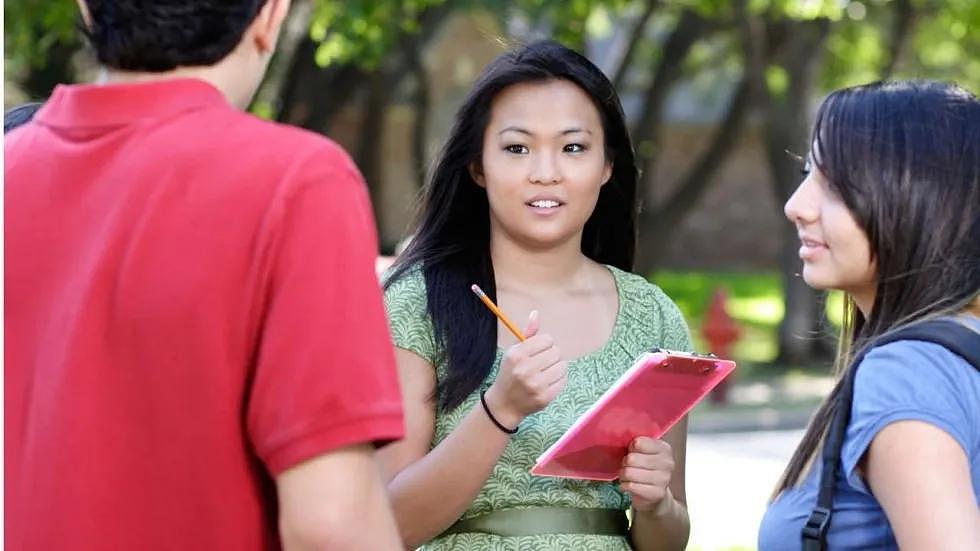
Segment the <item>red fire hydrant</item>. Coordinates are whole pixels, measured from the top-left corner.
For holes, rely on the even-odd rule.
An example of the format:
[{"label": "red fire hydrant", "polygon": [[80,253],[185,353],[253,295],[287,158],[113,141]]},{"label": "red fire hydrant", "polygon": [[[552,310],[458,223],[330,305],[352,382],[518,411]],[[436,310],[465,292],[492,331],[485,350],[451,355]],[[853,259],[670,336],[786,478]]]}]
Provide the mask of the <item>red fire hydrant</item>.
[{"label": "red fire hydrant", "polygon": [[[726,306],[728,295],[723,288],[716,288],[713,292],[711,300],[702,325],[702,333],[710,348],[710,352],[721,358],[727,359],[731,358],[731,346],[740,337],[741,329],[732,317],[727,313]],[[727,402],[727,395],[730,377],[722,381],[711,393],[711,399],[713,403],[723,404]]]}]

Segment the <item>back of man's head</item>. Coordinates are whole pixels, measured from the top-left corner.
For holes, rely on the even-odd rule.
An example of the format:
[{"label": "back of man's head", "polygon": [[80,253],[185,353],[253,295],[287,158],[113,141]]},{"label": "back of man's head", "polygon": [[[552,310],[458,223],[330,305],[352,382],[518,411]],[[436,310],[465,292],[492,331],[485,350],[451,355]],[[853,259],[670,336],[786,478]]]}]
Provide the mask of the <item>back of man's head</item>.
[{"label": "back of man's head", "polygon": [[137,72],[164,72],[180,67],[214,65],[234,50],[266,0],[82,0],[88,13],[88,27],[86,32],[100,63],[109,68]]}]

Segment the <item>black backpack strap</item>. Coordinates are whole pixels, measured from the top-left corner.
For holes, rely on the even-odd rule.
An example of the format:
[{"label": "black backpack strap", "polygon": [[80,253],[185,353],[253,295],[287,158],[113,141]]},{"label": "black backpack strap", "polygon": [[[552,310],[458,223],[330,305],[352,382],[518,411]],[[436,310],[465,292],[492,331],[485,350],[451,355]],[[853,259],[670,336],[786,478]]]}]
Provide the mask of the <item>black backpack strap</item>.
[{"label": "black backpack strap", "polygon": [[975,369],[980,370],[980,333],[956,321],[945,319],[924,322],[906,327],[875,341],[874,347],[900,340],[916,340],[928,342],[940,345],[972,364]]},{"label": "black backpack strap", "polygon": [[802,530],[802,551],[822,551],[826,549],[826,537],[832,517],[833,500],[840,463],[840,457],[850,418],[850,413],[857,368],[871,349],[889,343],[902,340],[917,340],[941,345],[961,357],[980,371],[980,334],[953,320],[933,320],[912,325],[878,338],[853,361],[845,374],[839,396],[821,453],[822,465],[816,506],[812,511]]}]

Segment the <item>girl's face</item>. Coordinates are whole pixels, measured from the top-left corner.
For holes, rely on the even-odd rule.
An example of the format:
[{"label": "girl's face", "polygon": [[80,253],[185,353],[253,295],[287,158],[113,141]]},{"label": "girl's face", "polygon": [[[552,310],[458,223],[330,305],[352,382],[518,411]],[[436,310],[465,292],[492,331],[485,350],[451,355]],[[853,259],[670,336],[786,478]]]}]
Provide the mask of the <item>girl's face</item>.
[{"label": "girl's face", "polygon": [[808,161],[805,171],[806,176],[784,207],[785,215],[796,225],[801,243],[799,255],[803,263],[803,278],[809,286],[819,289],[840,289],[850,294],[863,310],[873,304],[877,280],[876,265],[871,259],[871,248],[867,236],[841,198],[831,187],[829,181],[817,167]]},{"label": "girl's face", "polygon": [[599,113],[587,94],[576,85],[564,80],[515,84],[501,91],[492,102],[490,120],[484,135],[481,163],[469,167],[474,180],[486,189],[490,208],[491,229],[495,238],[502,237],[531,248],[550,248],[572,240],[580,240],[584,226],[594,210],[601,188],[610,178],[613,168],[604,155],[604,135]]}]

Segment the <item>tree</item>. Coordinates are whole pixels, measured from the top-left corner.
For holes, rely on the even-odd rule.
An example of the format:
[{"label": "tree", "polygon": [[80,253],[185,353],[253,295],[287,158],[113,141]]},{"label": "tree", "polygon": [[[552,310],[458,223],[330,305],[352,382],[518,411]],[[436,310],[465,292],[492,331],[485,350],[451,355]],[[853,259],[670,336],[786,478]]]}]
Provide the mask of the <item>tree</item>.
[{"label": "tree", "polygon": [[[339,112],[358,111],[360,131],[351,149],[376,199],[383,176],[380,141],[390,103],[407,99],[415,114],[412,147],[415,187],[422,186],[428,161],[425,148],[430,109],[430,84],[422,56],[446,20],[453,14],[476,10],[494,14],[503,30],[512,21],[523,21],[529,36],[553,36],[588,53],[592,43],[613,32],[620,34],[621,52],[607,70],[619,90],[639,97],[639,114],[631,125],[644,180],[637,270],[644,274],[654,268],[673,232],[712,186],[715,175],[747,126],[760,121],[774,197],[782,204],[799,181],[796,163],[786,152],[806,154],[811,114],[819,97],[828,90],[890,76],[956,79],[975,91],[980,90],[980,58],[968,53],[980,50],[980,12],[980,2],[968,0],[605,0],[295,0],[286,35],[252,110],[258,114],[328,134]],[[21,0],[4,4],[6,23],[7,81],[16,81],[36,100],[45,98],[54,84],[74,79],[72,57],[79,47],[76,8],[71,0]],[[723,111],[703,150],[674,182],[651,182],[665,138],[664,107],[670,94],[686,83],[703,76],[721,76],[731,83]],[[787,361],[803,361],[819,351],[823,319],[820,294],[812,291],[797,277],[796,236],[787,223],[781,260],[787,311],[780,333],[780,356]],[[387,213],[375,213],[380,223]]]},{"label": "tree", "polygon": [[76,80],[72,58],[81,45],[76,28],[78,17],[77,6],[70,0],[20,0],[4,3],[4,44],[6,55],[5,82],[17,81],[29,100],[42,100],[49,96],[55,85]]},{"label": "tree", "polygon": [[[973,2],[949,2],[938,8],[934,3],[896,0],[885,4],[848,3],[828,6],[800,18],[799,4],[792,2],[773,3],[764,10],[766,45],[762,107],[764,112],[766,148],[775,196],[782,205],[797,186],[799,163],[786,152],[804,156],[809,149],[810,117],[818,95],[833,89],[886,78],[927,76],[946,78],[956,74],[961,82],[976,89],[980,63],[965,54],[966,26],[980,24],[980,8]],[[779,330],[779,358],[789,364],[804,361],[830,351],[823,295],[807,287],[799,276],[800,264],[796,251],[799,243],[794,229],[787,225],[780,260],[784,286],[785,316]],[[953,58],[967,65],[961,73],[949,65]],[[910,40],[918,43],[914,50],[907,47]],[[973,47],[980,47],[977,38],[971,37]]]},{"label": "tree", "polygon": [[[427,76],[420,56],[447,15],[457,8],[456,2],[442,0],[409,2],[354,1],[350,2],[319,0],[312,3],[312,14],[309,19],[310,32],[301,38],[281,87],[280,100],[274,110],[276,119],[327,134],[335,116],[355,100],[360,100],[360,131],[352,153],[368,184],[374,204],[378,205],[384,165],[381,155],[381,141],[389,105],[395,92],[408,78],[414,82],[413,104],[416,112],[413,148],[416,187],[422,185],[427,165],[424,148],[428,118],[428,97]],[[376,220],[379,226],[383,223],[385,212],[376,208]],[[383,249],[390,250],[394,242],[382,242]]]}]

